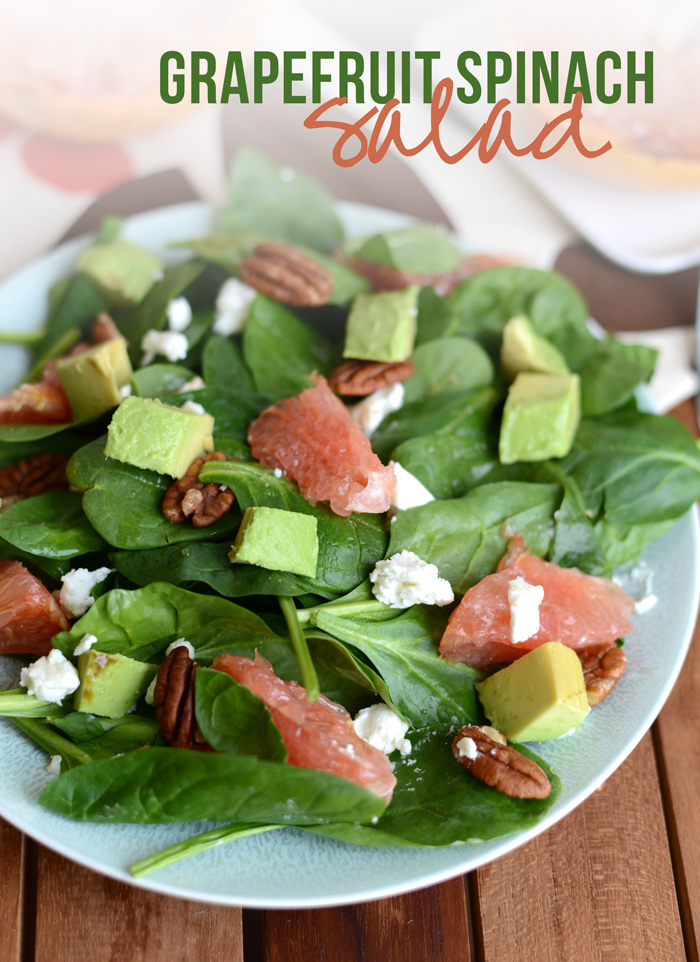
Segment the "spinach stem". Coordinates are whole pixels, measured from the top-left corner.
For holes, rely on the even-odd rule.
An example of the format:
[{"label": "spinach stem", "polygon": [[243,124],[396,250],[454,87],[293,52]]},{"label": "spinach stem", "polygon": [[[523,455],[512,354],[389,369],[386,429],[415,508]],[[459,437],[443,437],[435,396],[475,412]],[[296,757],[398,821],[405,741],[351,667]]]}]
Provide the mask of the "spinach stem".
[{"label": "spinach stem", "polygon": [[85,764],[94,760],[93,756],[82,750],[74,743],[59,734],[43,722],[29,717],[12,717],[13,723],[28,735],[45,751],[49,754],[59,754],[63,758],[79,764]]},{"label": "spinach stem", "polygon": [[24,687],[0,692],[0,716],[37,717],[53,717],[66,714],[66,710],[60,705],[51,702],[39,700],[33,695],[28,694]]},{"label": "spinach stem", "polygon": [[320,692],[318,678],[303,630],[302,630],[298,616],[300,612],[297,608],[292,597],[286,596],[280,596],[279,601],[290,635],[293,647],[301,669],[302,682],[310,702],[315,702],[318,698]]},{"label": "spinach stem", "polygon": [[130,868],[130,873],[136,878],[140,877],[190,855],[196,854],[230,841],[285,827],[281,825],[261,825],[242,828],[236,823],[211,830],[166,848],[134,863]]},{"label": "spinach stem", "polygon": [[351,617],[357,614],[387,610],[387,605],[372,598],[371,600],[361,600],[350,602],[329,602],[325,604],[304,609],[297,609],[297,616],[300,623],[309,623],[314,624],[316,613],[321,610],[332,610],[333,614],[340,617]]},{"label": "spinach stem", "polygon": [[17,344],[28,346],[32,346],[39,343],[45,336],[47,332],[47,328],[41,328],[34,331],[0,331],[0,343]]}]

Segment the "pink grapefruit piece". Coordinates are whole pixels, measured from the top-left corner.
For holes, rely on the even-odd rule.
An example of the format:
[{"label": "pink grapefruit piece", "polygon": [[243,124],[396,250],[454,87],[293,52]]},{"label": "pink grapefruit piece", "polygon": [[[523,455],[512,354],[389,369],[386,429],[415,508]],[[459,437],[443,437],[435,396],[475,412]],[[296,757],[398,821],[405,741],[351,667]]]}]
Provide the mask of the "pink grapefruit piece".
[{"label": "pink grapefruit piece", "polygon": [[[447,660],[464,662],[471,666],[483,668],[498,664],[510,663],[543,643],[556,640],[574,649],[581,650],[602,642],[611,644],[634,628],[628,620],[635,603],[625,591],[608,579],[585,574],[574,568],[564,568],[523,551],[514,539],[496,573],[487,576],[467,591],[459,605],[452,613],[440,644],[440,652]],[[540,627],[535,635],[523,642],[513,643],[510,639],[510,609],[508,601],[508,588],[510,581],[520,576],[529,584],[543,586],[544,597],[539,609]]]},{"label": "pink grapefruit piece", "polygon": [[321,695],[316,702],[309,702],[304,688],[295,681],[284,681],[275,674],[271,664],[257,653],[255,659],[225,654],[217,657],[211,667],[216,670],[224,671],[263,700],[267,706],[287,748],[289,764],[301,767],[318,769],[347,779],[373,792],[389,802],[396,782],[390,761],[386,755],[359,737],[354,730],[351,717],[344,707]]},{"label": "pink grapefruit piece", "polygon": [[344,404],[333,393],[324,377],[313,376],[317,386],[303,390],[298,396],[281,400],[263,411],[250,426],[248,436],[254,458],[267,467],[282,470],[285,476],[297,482],[303,497],[312,504],[326,500],[337,515],[346,516],[353,512],[383,513],[389,509],[396,482],[393,467],[383,465],[373,451],[367,438],[351,419]]},{"label": "pink grapefruit piece", "polygon": [[52,646],[51,640],[58,632],[70,629],[70,623],[49,590],[18,561],[4,560],[0,562],[0,654],[34,654],[40,656],[47,655]]}]

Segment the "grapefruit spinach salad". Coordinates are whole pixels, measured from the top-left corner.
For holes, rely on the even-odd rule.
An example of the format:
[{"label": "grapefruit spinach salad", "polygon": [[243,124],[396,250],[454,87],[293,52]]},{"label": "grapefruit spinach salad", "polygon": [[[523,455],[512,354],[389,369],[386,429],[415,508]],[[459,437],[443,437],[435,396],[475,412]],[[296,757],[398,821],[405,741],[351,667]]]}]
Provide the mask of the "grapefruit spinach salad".
[{"label": "grapefruit spinach salad", "polygon": [[437,846],[488,839],[530,828],[551,808],[561,788],[557,775],[537,754],[537,743],[573,733],[614,689],[627,663],[622,640],[654,597],[630,597],[615,578],[700,497],[700,451],[678,422],[640,410],[635,389],[654,372],[655,352],[592,333],[580,294],[558,274],[463,254],[440,229],[423,224],[345,240],[333,201],[319,186],[251,151],[242,151],[232,165],[229,203],[216,234],[174,242],[167,262],[124,239],[120,222],[110,218],[50,295],[45,327],[28,337],[35,361],[26,381],[0,402],[0,652],[16,660],[18,686],[0,694],[0,713],[49,754],[51,775],[37,802],[70,819],[111,823],[204,822],[193,837],[132,866],[136,876],[226,841],[291,826],[361,846]]}]

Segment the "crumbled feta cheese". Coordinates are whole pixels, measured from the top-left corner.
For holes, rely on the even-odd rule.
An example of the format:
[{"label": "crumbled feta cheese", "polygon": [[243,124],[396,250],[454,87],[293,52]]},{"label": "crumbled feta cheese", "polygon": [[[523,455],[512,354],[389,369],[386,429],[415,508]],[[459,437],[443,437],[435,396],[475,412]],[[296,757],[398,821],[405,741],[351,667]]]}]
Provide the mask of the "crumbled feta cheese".
[{"label": "crumbled feta cheese", "polygon": [[180,410],[195,414],[202,415],[206,413],[204,406],[197,402],[191,400],[187,400],[180,406]]},{"label": "crumbled feta cheese", "polygon": [[167,305],[166,312],[168,326],[171,331],[182,332],[188,327],[192,320],[192,310],[188,300],[184,297],[178,297],[169,301]]},{"label": "crumbled feta cheese", "polygon": [[642,614],[654,607],[658,600],[657,596],[653,594],[649,594],[639,600],[635,604],[635,612]]},{"label": "crumbled feta cheese", "polygon": [[148,705],[153,706],[154,704],[155,693],[155,689],[158,679],[158,674],[152,680],[149,685],[145,693],[144,697],[145,701]]},{"label": "crumbled feta cheese", "polygon": [[141,343],[141,348],[144,353],[140,366],[145,366],[153,361],[156,355],[162,355],[172,362],[185,359],[189,349],[189,341],[184,333],[172,331],[157,331],[150,328],[143,337]]},{"label": "crumbled feta cheese", "polygon": [[46,772],[52,775],[56,775],[60,774],[61,768],[62,756],[59,754],[50,755],[50,759],[45,768]]},{"label": "crumbled feta cheese", "polygon": [[283,477],[283,470],[277,467],[273,469],[273,473],[275,477],[279,478]]},{"label": "crumbled feta cheese", "polygon": [[169,645],[165,652],[166,656],[170,654],[176,647],[186,647],[188,651],[190,658],[194,659],[195,651],[191,643],[183,637],[178,639]]},{"label": "crumbled feta cheese", "polygon": [[404,387],[402,383],[397,383],[374,392],[348,409],[350,416],[355,423],[369,439],[384,419],[391,413],[401,408],[404,398]]},{"label": "crumbled feta cheese", "polygon": [[460,756],[468,758],[472,760],[476,758],[478,753],[475,741],[470,737],[464,735],[457,743],[458,752]]},{"label": "crumbled feta cheese", "polygon": [[76,691],[80,683],[78,674],[72,663],[66,659],[60,650],[54,648],[49,653],[21,670],[20,684],[26,688],[28,693],[41,700],[60,704],[66,696]]},{"label": "crumbled feta cheese", "polygon": [[544,588],[539,585],[531,585],[519,576],[510,581],[508,587],[508,601],[510,608],[510,640],[514,643],[520,643],[530,638],[538,632],[540,625],[539,608],[544,596]]},{"label": "crumbled feta cheese", "polygon": [[212,329],[215,333],[225,336],[239,333],[245,325],[252,302],[257,295],[257,291],[236,278],[229,278],[224,282],[217,295],[215,317]]},{"label": "crumbled feta cheese", "polygon": [[205,389],[206,385],[203,379],[198,375],[194,375],[196,376],[187,382],[179,389],[178,393],[182,393]]},{"label": "crumbled feta cheese", "polygon": [[382,702],[369,707],[361,709],[355,718],[353,723],[356,734],[371,745],[387,754],[397,750],[404,756],[410,754],[412,748],[411,743],[405,736],[409,726],[401,717]]},{"label": "crumbled feta cheese", "polygon": [[395,510],[404,510],[425,504],[435,499],[429,490],[410,472],[397,462],[390,461],[388,465],[393,467],[397,483],[395,493],[392,498],[391,505]]},{"label": "crumbled feta cheese", "polygon": [[74,658],[88,651],[97,641],[97,637],[93,634],[88,634],[90,633],[84,635],[73,651]]},{"label": "crumbled feta cheese", "polygon": [[454,594],[448,581],[439,577],[437,566],[424,561],[411,551],[404,550],[385,560],[379,561],[369,576],[373,586],[373,592],[377,600],[393,608],[405,608],[417,603],[430,604],[441,606],[451,603],[454,599]]},{"label": "crumbled feta cheese", "polygon": [[71,570],[60,579],[63,583],[60,593],[59,600],[62,607],[74,618],[79,618],[96,602],[91,592],[95,586],[105,580],[114,569],[102,567],[93,571],[83,568]]},{"label": "crumbled feta cheese", "polygon": [[130,397],[132,393],[132,388],[131,384],[126,384],[120,388],[120,393],[122,398]]}]

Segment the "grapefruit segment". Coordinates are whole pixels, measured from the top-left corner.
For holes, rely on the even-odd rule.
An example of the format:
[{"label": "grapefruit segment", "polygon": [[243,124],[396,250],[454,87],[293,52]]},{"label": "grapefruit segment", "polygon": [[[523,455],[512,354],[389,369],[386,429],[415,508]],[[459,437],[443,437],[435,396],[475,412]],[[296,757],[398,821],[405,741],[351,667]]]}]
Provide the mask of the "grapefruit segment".
[{"label": "grapefruit segment", "polygon": [[346,516],[353,512],[383,513],[389,509],[396,485],[393,467],[384,466],[373,451],[367,438],[351,419],[344,404],[331,391],[324,377],[314,376],[316,386],[302,391],[300,395],[282,400],[263,411],[250,426],[248,436],[253,456],[265,466],[282,470],[285,475],[298,483],[302,495],[312,504],[327,500],[335,514]]},{"label": "grapefruit segment", "polygon": [[347,779],[377,794],[388,802],[391,798],[396,781],[388,756],[356,735],[351,717],[345,708],[321,695],[316,702],[309,702],[304,688],[295,681],[284,681],[276,675],[270,663],[256,652],[255,660],[227,654],[217,656],[211,667],[216,670],[224,671],[263,700],[267,706],[287,748],[289,764],[301,767],[319,769]]},{"label": "grapefruit segment", "polygon": [[[471,666],[483,668],[513,661],[545,642],[559,641],[573,649],[580,650],[605,641],[609,645],[633,629],[628,619],[634,608],[634,602],[625,591],[608,579],[584,574],[575,568],[565,568],[526,553],[521,542],[514,539],[496,573],[487,576],[467,591],[459,605],[452,613],[440,644],[440,653],[448,660],[465,662]],[[540,628],[534,635],[523,642],[513,643],[510,639],[510,609],[508,599],[508,583],[520,576],[529,584],[543,586],[544,598],[539,608]]]},{"label": "grapefruit segment", "polygon": [[40,656],[47,655],[51,648],[51,640],[58,632],[70,629],[70,623],[47,588],[18,561],[2,560],[0,564],[0,654],[34,654]]},{"label": "grapefruit segment", "polygon": [[67,397],[60,383],[56,384],[51,380],[45,380],[35,383],[22,384],[8,395],[0,398],[0,424],[56,424],[71,421],[72,416]]}]

